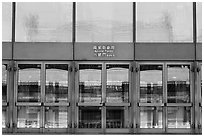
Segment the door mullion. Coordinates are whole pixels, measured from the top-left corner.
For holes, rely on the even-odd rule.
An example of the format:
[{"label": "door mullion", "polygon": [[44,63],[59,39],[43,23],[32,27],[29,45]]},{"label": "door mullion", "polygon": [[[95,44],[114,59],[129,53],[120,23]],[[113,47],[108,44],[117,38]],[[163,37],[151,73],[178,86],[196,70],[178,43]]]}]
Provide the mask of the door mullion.
[{"label": "door mullion", "polygon": [[102,129],[103,133],[105,133],[106,125],[106,108],[105,104],[106,100],[106,90],[107,78],[107,74],[106,63],[103,63],[102,66],[102,75],[101,73],[102,77]]},{"label": "door mullion", "polygon": [[163,111],[163,126],[164,132],[167,132],[167,128],[168,124],[167,126],[168,122],[167,124],[168,121],[167,112],[168,114],[167,109],[167,83],[168,79],[167,74],[168,76],[167,72],[168,73],[167,69],[167,65],[168,64],[164,63],[163,68],[163,81],[162,79],[163,83],[163,100],[164,104]]}]

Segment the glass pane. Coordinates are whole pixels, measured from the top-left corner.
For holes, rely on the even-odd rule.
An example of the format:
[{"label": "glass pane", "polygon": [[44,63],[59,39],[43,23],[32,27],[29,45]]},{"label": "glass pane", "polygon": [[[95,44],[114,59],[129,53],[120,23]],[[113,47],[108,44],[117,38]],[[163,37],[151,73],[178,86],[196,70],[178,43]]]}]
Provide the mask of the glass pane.
[{"label": "glass pane", "polygon": [[170,3],[164,2],[153,2],[155,3],[149,2],[138,2],[137,5],[136,10],[137,8],[136,14],[137,18],[136,31],[136,38],[137,42],[192,42],[193,40],[193,34],[192,30],[193,24],[192,26],[193,20],[193,7],[192,2],[168,2]]},{"label": "glass pane", "polygon": [[163,68],[162,65],[140,65],[140,102],[145,103],[162,103],[163,95],[162,77],[162,72]]},{"label": "glass pane", "polygon": [[79,67],[79,101],[82,102],[101,102],[102,92],[102,86],[101,77],[102,65],[100,64],[80,64]]},{"label": "glass pane", "polygon": [[160,128],[164,127],[162,125],[162,116],[163,110],[162,112],[162,107],[141,107],[140,110],[140,128]]},{"label": "glass pane", "polygon": [[129,79],[128,75],[129,71],[129,65],[112,65],[108,64],[110,65],[106,65],[107,73],[106,93],[106,100],[107,102],[116,103],[128,102],[129,90]]},{"label": "glass pane", "polygon": [[132,16],[133,18],[132,11],[133,11],[132,7],[133,7],[131,2],[116,2],[118,3],[112,2],[78,2],[77,5],[77,20],[76,25],[77,41],[84,42],[122,42],[120,41],[128,42],[132,41]]},{"label": "glass pane", "polygon": [[41,89],[40,84],[40,75],[41,65],[39,64],[21,64],[19,65],[18,66],[19,70],[18,71],[18,90],[17,101],[20,102],[39,102],[40,100],[40,93]]},{"label": "glass pane", "polygon": [[25,42],[71,42],[72,38],[71,39],[72,29],[72,3],[70,2],[39,2],[18,2],[17,5],[16,27],[16,41]]},{"label": "glass pane", "polygon": [[190,70],[190,65],[168,65],[168,73],[167,90],[167,95],[168,103],[189,103],[190,101],[190,80],[189,76]]},{"label": "glass pane", "polygon": [[106,128],[127,128],[127,127],[129,123],[128,112],[128,108],[126,107],[107,107],[106,112]]},{"label": "glass pane", "polygon": [[101,107],[79,107],[79,128],[101,128]]},{"label": "glass pane", "polygon": [[197,16],[196,14],[197,24],[197,42],[202,42],[202,3],[200,2],[196,2],[197,8],[196,6],[196,10]]},{"label": "glass pane", "polygon": [[11,8],[11,4],[12,6],[11,2],[2,2],[2,41],[11,41],[12,37],[12,24],[11,17],[12,19],[11,14],[11,10],[12,12]]},{"label": "glass pane", "polygon": [[40,107],[33,107],[25,106],[27,107],[21,106],[23,107],[18,107],[17,110],[17,127],[20,128],[40,128]]},{"label": "glass pane", "polygon": [[4,64],[2,66],[2,102],[6,102],[7,100],[7,66],[8,65]]},{"label": "glass pane", "polygon": [[6,128],[6,123],[7,111],[7,109],[6,111],[7,107],[2,107],[2,128]]},{"label": "glass pane", "polygon": [[191,108],[189,107],[168,107],[168,128],[190,128],[191,124]]},{"label": "glass pane", "polygon": [[68,114],[67,111],[68,111],[67,107],[45,107],[45,128],[67,128],[67,122],[68,124],[67,117],[68,117],[67,114]]},{"label": "glass pane", "polygon": [[45,90],[46,94],[45,99],[46,97],[46,102],[67,102],[68,98],[68,65],[66,64],[47,64],[46,67],[46,86]]}]

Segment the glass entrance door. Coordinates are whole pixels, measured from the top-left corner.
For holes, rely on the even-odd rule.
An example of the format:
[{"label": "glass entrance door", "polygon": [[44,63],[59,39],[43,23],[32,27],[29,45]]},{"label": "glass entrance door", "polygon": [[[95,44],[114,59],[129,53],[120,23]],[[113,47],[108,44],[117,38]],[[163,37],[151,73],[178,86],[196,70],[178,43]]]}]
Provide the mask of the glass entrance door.
[{"label": "glass entrance door", "polygon": [[69,111],[70,113],[70,97],[69,74],[70,76],[69,68],[69,64],[65,62],[59,63],[50,62],[46,63],[42,62],[18,62],[17,65],[18,69],[17,70],[16,81],[15,104],[16,111],[15,115],[16,119],[15,120],[16,125],[15,128],[16,132],[24,132],[31,133],[35,132],[40,133],[64,133],[69,132],[70,116]]},{"label": "glass entrance door", "polygon": [[105,64],[105,75],[106,79],[105,80],[106,88],[104,93],[105,95],[105,102],[104,106],[105,112],[105,119],[104,117],[105,123],[105,132],[108,133],[128,133],[130,132],[129,128],[131,123],[130,120],[130,71],[130,65],[128,64],[109,63]]},{"label": "glass entrance door", "polygon": [[129,69],[130,65],[126,63],[127,64],[99,63],[79,63],[78,66],[77,81],[78,81],[77,85],[78,93],[76,96],[76,123],[73,125],[76,125],[76,132],[79,133],[105,133],[103,132],[110,133],[129,133],[130,117],[130,111],[129,113],[130,107],[130,93],[129,89],[130,85]]},{"label": "glass entrance door", "polygon": [[164,97],[163,74],[164,67],[163,64],[147,64],[143,63],[145,64],[139,64],[139,71],[140,69],[139,78],[139,96],[138,101],[139,99],[138,107],[139,107],[138,111],[139,111],[138,115],[139,123],[138,121],[139,132],[145,132],[143,133],[150,132],[163,132],[164,130]]},{"label": "glass entrance door", "polygon": [[102,105],[102,64],[79,64],[78,67],[78,73],[77,77],[78,79],[78,83],[76,88],[78,89],[78,93],[76,96],[76,112],[75,110],[76,118],[76,123],[74,123],[76,130],[75,132],[82,133],[86,132],[89,133],[101,133],[103,124],[102,121],[103,110]]},{"label": "glass entrance door", "polygon": [[136,117],[139,121],[137,122],[139,126],[137,127],[141,133],[149,133],[147,132],[154,133],[154,132],[161,133],[163,132],[168,133],[185,133],[189,132],[189,133],[193,131],[193,115],[192,111],[193,106],[192,104],[193,100],[192,87],[192,75],[191,71],[192,69],[190,63],[139,63],[139,74],[138,78],[139,84],[138,109],[139,113],[137,113]]}]

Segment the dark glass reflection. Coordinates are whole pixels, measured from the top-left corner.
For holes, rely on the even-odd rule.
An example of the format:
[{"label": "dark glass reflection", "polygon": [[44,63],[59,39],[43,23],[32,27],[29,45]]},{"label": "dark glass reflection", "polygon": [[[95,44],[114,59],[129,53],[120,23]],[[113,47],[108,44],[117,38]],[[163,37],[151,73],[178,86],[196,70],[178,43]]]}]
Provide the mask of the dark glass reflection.
[{"label": "dark glass reflection", "polygon": [[162,69],[163,69],[162,65],[140,65],[140,102],[145,103],[162,103],[163,90],[162,87]]},{"label": "dark glass reflection", "polygon": [[31,107],[25,106],[27,107],[22,106],[24,107],[18,107],[17,110],[17,127],[20,128],[40,128],[40,107]]},{"label": "dark glass reflection", "polygon": [[6,116],[7,110],[6,112],[6,107],[2,107],[2,128],[6,128],[6,118],[7,114]]},{"label": "dark glass reflection", "polygon": [[107,102],[116,103],[128,102],[129,84],[129,80],[128,76],[129,70],[129,65],[112,65],[108,64],[110,65],[106,65],[107,73],[107,77],[106,94],[106,100]]},{"label": "dark glass reflection", "polygon": [[79,128],[101,128],[101,107],[79,107]]},{"label": "dark glass reflection", "polygon": [[168,103],[189,103],[190,101],[190,80],[189,76],[190,70],[190,65],[168,65],[168,74],[167,89],[167,93]]},{"label": "dark glass reflection", "polygon": [[162,108],[160,107],[141,107],[140,110],[140,128],[162,128]]},{"label": "dark glass reflection", "polygon": [[191,108],[189,107],[168,107],[168,128],[190,128],[191,124]]},{"label": "dark glass reflection", "polygon": [[47,102],[67,102],[68,98],[68,65],[66,64],[47,64],[46,67],[46,86],[45,91],[46,97],[45,95],[46,101]]},{"label": "dark glass reflection", "polygon": [[82,102],[101,102],[102,90],[101,73],[102,69],[102,65],[96,64],[80,64],[79,67],[79,101]]},{"label": "dark glass reflection", "polygon": [[6,102],[7,100],[7,66],[8,65],[4,64],[2,66],[2,102]]},{"label": "dark glass reflection", "polygon": [[19,65],[18,66],[19,69],[18,74],[18,94],[17,98],[18,102],[39,102],[40,100],[40,93],[41,89],[40,84],[40,75],[41,65],[39,64],[21,64]]},{"label": "dark glass reflection", "polygon": [[123,128],[127,127],[128,123],[128,110],[124,110],[126,109],[123,107],[108,107],[106,111],[106,128]]},{"label": "dark glass reflection", "polygon": [[67,113],[68,115],[67,111],[67,107],[46,107],[45,110],[45,128],[67,128],[67,116],[68,118]]}]

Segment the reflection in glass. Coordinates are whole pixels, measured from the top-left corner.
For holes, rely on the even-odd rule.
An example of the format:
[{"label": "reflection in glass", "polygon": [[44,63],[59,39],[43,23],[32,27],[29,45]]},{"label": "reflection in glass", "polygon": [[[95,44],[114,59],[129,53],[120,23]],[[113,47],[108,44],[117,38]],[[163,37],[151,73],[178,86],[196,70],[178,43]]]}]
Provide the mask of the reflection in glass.
[{"label": "reflection in glass", "polygon": [[190,65],[168,65],[168,73],[167,90],[167,95],[168,103],[189,103],[190,101],[190,80],[189,76],[190,70]]},{"label": "reflection in glass", "polygon": [[128,112],[127,108],[123,107],[107,107],[106,112],[106,128],[126,128],[128,124],[129,120],[128,122]]},{"label": "reflection in glass", "polygon": [[163,90],[162,87],[162,65],[140,65],[140,102],[145,103],[162,103]]},{"label": "reflection in glass", "polygon": [[67,102],[68,96],[68,65],[66,64],[47,64],[46,67],[46,86],[45,91],[46,97],[45,95],[46,101],[47,102]]},{"label": "reflection in glass", "polygon": [[120,102],[120,103],[124,102],[128,102],[129,84],[128,74],[129,72],[129,65],[112,65],[108,64],[110,65],[106,65],[107,72],[107,76],[106,95],[106,100],[107,102],[116,103]]},{"label": "reflection in glass", "polygon": [[71,39],[72,29],[72,3],[70,2],[18,2],[16,8],[17,12],[16,19],[16,41],[21,42],[71,42],[72,38]]},{"label": "reflection in glass", "polygon": [[6,128],[6,120],[7,114],[6,116],[7,110],[6,112],[6,107],[2,107],[2,128]]},{"label": "reflection in glass", "polygon": [[68,118],[67,113],[68,115],[67,111],[67,107],[45,107],[45,128],[67,128],[67,116]]},{"label": "reflection in glass", "polygon": [[7,66],[8,65],[4,64],[2,66],[2,102],[6,102],[7,100]]},{"label": "reflection in glass", "polygon": [[136,25],[136,33],[137,39],[136,37],[137,42],[192,42],[193,40],[193,24],[192,26],[193,20],[193,7],[192,2],[160,2],[137,2],[136,13],[137,20]]},{"label": "reflection in glass", "polygon": [[189,107],[168,107],[168,128],[190,128],[191,124],[191,108]]},{"label": "reflection in glass", "polygon": [[17,127],[20,128],[40,128],[40,107],[36,107],[22,106],[23,107],[18,107],[17,110]]},{"label": "reflection in glass", "polygon": [[133,11],[132,7],[133,7],[131,2],[116,2],[118,3],[112,2],[78,2],[77,5],[77,16],[76,29],[77,37],[76,37],[78,42],[122,42],[120,41],[128,42],[132,41],[132,21],[133,15],[132,11]]},{"label": "reflection in glass", "polygon": [[79,107],[79,128],[101,128],[101,107]]},{"label": "reflection in glass", "polygon": [[202,42],[202,2],[196,2],[196,15],[197,29],[197,42]]},{"label": "reflection in glass", "polygon": [[101,77],[102,65],[96,64],[80,64],[79,67],[79,101],[82,102],[101,102],[102,92],[102,86]]},{"label": "reflection in glass", "polygon": [[158,107],[154,106],[156,107],[141,107],[140,110],[140,128],[162,128],[162,107]]},{"label": "reflection in glass", "polygon": [[40,93],[41,89],[40,84],[40,75],[41,65],[39,64],[19,64],[18,67],[19,68],[18,73],[18,93],[17,98],[18,102],[39,102],[40,100]]},{"label": "reflection in glass", "polygon": [[11,2],[2,2],[2,41],[11,41],[12,37],[12,26],[11,23],[12,25],[11,17],[12,19],[11,14],[11,10],[12,12],[11,8],[11,4],[12,6]]}]

